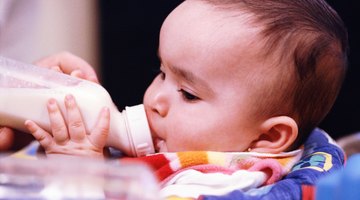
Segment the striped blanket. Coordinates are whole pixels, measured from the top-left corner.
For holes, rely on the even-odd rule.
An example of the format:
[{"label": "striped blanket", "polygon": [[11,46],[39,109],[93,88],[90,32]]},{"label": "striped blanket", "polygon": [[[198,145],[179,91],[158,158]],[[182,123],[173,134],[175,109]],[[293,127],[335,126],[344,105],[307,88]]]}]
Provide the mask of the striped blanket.
[{"label": "striped blanket", "polygon": [[[270,154],[242,153],[206,152],[188,152],[166,153],[156,154],[140,158],[135,158],[131,159],[127,158],[116,159],[117,163],[128,162],[145,162],[152,168],[161,185],[163,196],[170,200],[182,199],[217,200],[248,200],[267,199],[271,200],[288,199],[314,199],[314,192],[317,180],[321,177],[333,172],[343,167],[345,160],[345,154],[323,130],[315,129],[306,142],[303,147],[303,151],[296,151],[288,153],[274,155]],[[33,142],[30,146],[14,154],[14,157],[30,159],[36,159],[35,153],[39,145]],[[176,191],[188,191],[184,194]],[[206,187],[201,187],[203,183]]]}]

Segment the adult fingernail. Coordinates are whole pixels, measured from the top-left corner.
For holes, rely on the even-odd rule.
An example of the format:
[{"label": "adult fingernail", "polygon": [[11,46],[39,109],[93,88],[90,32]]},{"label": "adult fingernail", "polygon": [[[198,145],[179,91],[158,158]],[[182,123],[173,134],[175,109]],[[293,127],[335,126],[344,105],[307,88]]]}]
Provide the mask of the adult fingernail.
[{"label": "adult fingernail", "polygon": [[73,71],[72,71],[70,75],[78,78],[83,78],[83,72],[80,70],[75,70]]},{"label": "adult fingernail", "polygon": [[62,72],[59,66],[52,66],[51,69],[58,72]]}]

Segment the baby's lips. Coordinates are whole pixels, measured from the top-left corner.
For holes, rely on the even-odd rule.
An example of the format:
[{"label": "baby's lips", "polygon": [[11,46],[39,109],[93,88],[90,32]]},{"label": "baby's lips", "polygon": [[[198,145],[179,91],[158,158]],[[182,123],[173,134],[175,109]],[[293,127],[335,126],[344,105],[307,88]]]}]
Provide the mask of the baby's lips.
[{"label": "baby's lips", "polygon": [[155,138],[155,146],[156,152],[167,152],[167,147],[165,141],[157,138],[156,140]]},{"label": "baby's lips", "polygon": [[150,130],[153,142],[155,147],[155,151],[158,152],[165,152],[167,151],[167,147],[165,141],[161,139],[157,133],[154,129],[153,127],[151,111],[147,110],[147,108],[145,105],[145,109],[147,116],[148,123]]}]

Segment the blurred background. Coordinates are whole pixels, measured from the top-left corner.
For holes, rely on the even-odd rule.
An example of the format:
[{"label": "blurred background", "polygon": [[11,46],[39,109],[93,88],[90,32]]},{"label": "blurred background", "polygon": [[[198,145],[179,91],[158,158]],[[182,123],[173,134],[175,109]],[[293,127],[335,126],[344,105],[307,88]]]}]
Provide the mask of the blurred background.
[{"label": "blurred background", "polygon": [[[121,109],[128,105],[133,105],[141,103],[144,92],[156,74],[159,64],[157,57],[158,37],[161,25],[166,16],[182,1],[178,0],[158,0],[154,1],[144,0],[102,0],[0,0],[0,55],[28,62],[32,62],[42,57],[65,50],[83,58],[91,64],[96,70],[104,87],[108,90],[117,106]],[[360,87],[359,68],[360,60],[356,58],[360,55],[360,24],[354,20],[359,18],[359,5],[354,0],[327,0],[340,15],[348,27],[350,43],[350,68],[344,86],[334,107],[328,116],[320,126],[336,139],[360,130],[360,96],[358,91]]]},{"label": "blurred background", "polygon": [[33,62],[39,58],[65,50],[73,52],[98,67],[100,55],[99,48],[99,29],[98,25],[99,17],[99,6],[97,0],[78,0],[74,1],[70,0],[0,0],[0,55],[1,55],[27,62]]}]

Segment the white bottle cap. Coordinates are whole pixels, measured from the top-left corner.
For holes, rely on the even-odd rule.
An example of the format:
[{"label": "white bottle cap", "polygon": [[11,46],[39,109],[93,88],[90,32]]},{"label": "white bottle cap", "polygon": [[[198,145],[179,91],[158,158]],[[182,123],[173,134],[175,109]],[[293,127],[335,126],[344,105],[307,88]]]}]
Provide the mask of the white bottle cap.
[{"label": "white bottle cap", "polygon": [[150,129],[148,123],[144,107],[142,104],[134,106],[128,107],[125,108],[126,112],[126,123],[127,125],[130,142],[132,143],[132,154],[138,157],[147,155],[155,152],[153,143]]}]

